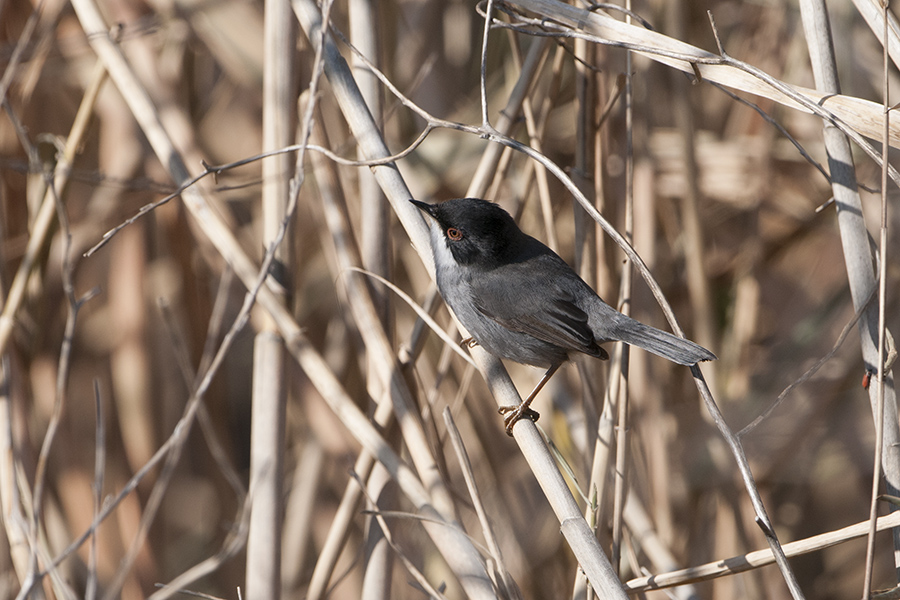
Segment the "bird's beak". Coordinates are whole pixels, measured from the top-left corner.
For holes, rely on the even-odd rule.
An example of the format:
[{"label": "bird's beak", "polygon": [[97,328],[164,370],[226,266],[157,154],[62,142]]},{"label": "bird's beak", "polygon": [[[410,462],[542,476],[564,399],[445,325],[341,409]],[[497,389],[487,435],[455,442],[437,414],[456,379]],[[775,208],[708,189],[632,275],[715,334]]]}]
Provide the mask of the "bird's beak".
[{"label": "bird's beak", "polygon": [[415,206],[430,216],[435,217],[433,212],[434,206],[430,204],[413,199],[408,200]]}]

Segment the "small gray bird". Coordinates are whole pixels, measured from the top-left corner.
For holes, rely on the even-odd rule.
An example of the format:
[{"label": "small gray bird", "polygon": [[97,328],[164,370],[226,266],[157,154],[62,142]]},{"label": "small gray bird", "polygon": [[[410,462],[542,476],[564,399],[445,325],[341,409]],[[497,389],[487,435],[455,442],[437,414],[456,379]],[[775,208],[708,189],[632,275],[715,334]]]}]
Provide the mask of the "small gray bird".
[{"label": "small gray bird", "polygon": [[609,354],[599,345],[611,341],[620,341],[637,346],[679,364],[690,365],[717,358],[714,354],[695,343],[641,323],[608,306],[556,253],[539,241],[521,231],[511,216],[496,204],[478,198],[461,198],[433,204],[409,200],[430,217],[430,234],[439,291],[474,341],[494,356],[548,369],[530,395],[518,405],[499,408],[505,416],[506,431],[511,436],[514,423],[524,417],[536,421],[539,415],[529,407],[536,394],[574,351],[606,360]]}]

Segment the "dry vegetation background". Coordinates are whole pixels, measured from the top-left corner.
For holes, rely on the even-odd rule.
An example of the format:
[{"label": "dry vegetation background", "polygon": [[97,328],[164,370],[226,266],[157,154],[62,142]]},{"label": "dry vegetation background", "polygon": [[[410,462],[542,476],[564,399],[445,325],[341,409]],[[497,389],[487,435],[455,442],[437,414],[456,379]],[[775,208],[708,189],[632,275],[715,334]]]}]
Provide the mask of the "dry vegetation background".
[{"label": "dry vegetation background", "polygon": [[[66,1],[2,0],[0,10],[5,100],[0,125],[0,295],[12,334],[0,338],[0,493],[5,534],[0,539],[0,598],[15,598],[25,584],[36,597],[146,597],[198,563],[211,567],[184,587],[234,599],[252,577],[270,578],[287,598],[309,598],[311,578],[343,497],[363,479],[384,514],[395,548],[383,548],[365,500],[352,504],[342,550],[325,588],[329,598],[426,596],[399,555],[452,599],[464,593],[416,514],[414,503],[379,470],[359,473],[360,443],[324,400],[316,376],[289,356],[254,375],[253,358],[274,326],[258,305],[205,386],[199,383],[244,301],[247,290],[180,196],[144,216],[87,259],[82,254],[144,205],[176,191],[171,165],[160,161],[130,106],[102,70],[78,12]],[[720,356],[702,369],[729,424],[738,431],[764,411],[786,387],[829,352],[854,314],[835,213],[829,182],[785,136],[753,110],[712,86],[640,56],[633,63],[633,122],[628,124],[617,82],[626,69],[624,50],[569,40],[544,42],[525,112],[512,113],[510,135],[539,148],[570,175],[620,231],[626,231],[626,192],[633,187],[634,245],[661,285],[687,335]],[[299,28],[284,83],[289,104],[269,141],[264,141],[264,5],[250,0],[105,0],[99,8],[161,119],[192,174],[300,140],[315,55],[307,35]],[[627,487],[630,508],[624,527],[621,580],[716,561],[767,547],[734,462],[701,402],[688,370],[633,350],[628,385]],[[449,406],[470,457],[476,484],[509,573],[526,599],[571,597],[581,575],[555,516],[514,440],[506,436],[482,376],[415,321],[416,314],[393,293],[372,282],[396,358],[415,397],[425,437],[460,523],[479,545],[486,543],[441,413]],[[284,302],[353,402],[370,415],[385,386],[377,365],[384,357],[351,307],[355,257],[334,240],[341,205],[369,269],[380,270],[421,304],[434,297],[428,272],[399,221],[360,168],[309,152],[295,214],[274,270],[285,283]],[[858,335],[854,329],[826,364],[742,439],[764,502],[782,543],[832,531],[868,519],[875,437]],[[483,21],[472,2],[381,0],[367,30],[383,71],[399,90],[436,117],[480,125],[479,68]],[[648,1],[633,6],[657,31],[714,53],[716,44],[706,12],[711,10],[727,53],[791,84],[814,87],[798,6],[792,2]],[[483,193],[517,214],[524,230],[554,245],[612,304],[619,297],[624,255],[585,216],[559,181],[522,154],[506,151]],[[541,427],[588,495],[597,426],[610,376],[610,364],[582,361],[561,371],[537,401]],[[250,458],[251,394],[259,382],[285,381],[283,456],[261,474],[284,476],[272,505],[278,515],[262,538],[281,545],[280,572],[272,567],[279,554],[247,547]],[[256,265],[273,234],[261,198],[267,186],[286,199],[295,154],[264,169],[257,160],[195,184]],[[489,142],[470,133],[439,129],[397,164],[414,197],[431,201],[464,195]],[[843,94],[881,103],[882,49],[851,3],[834,2],[831,17]],[[798,581],[808,598],[860,597],[867,551],[861,538],[791,559]],[[490,34],[485,83],[491,122],[496,124],[536,38],[495,28]],[[777,568],[769,566],[673,590],[681,598],[787,598],[789,593]],[[320,80],[311,141],[354,160],[358,148],[327,81]],[[743,95],[766,111],[827,169],[821,119],[755,96]],[[424,121],[380,86],[387,146],[399,152],[420,134]],[[600,544],[609,551],[613,513],[611,465],[604,472],[596,520]],[[631,313],[663,328],[665,320],[643,281],[634,276]],[[873,588],[895,585],[890,534],[877,537]],[[895,243],[887,248],[887,326],[897,326]],[[8,295],[30,243],[38,251],[12,315]],[[871,191],[880,189],[879,166],[857,150],[856,175]],[[414,463],[406,431],[392,425],[378,429],[401,457]],[[865,218],[877,241],[880,195],[862,191]],[[537,369],[508,365],[519,390],[526,393],[540,375]],[[338,0],[331,13],[335,28],[349,36],[348,4]],[[121,500],[83,544],[95,514],[115,497]],[[46,182],[68,177],[57,193],[67,219],[60,220]],[[440,301],[430,304],[436,320],[456,334]],[[90,118],[82,135],[72,130],[82,102]],[[45,195],[51,206],[46,232],[38,226]],[[75,150],[70,167],[58,154],[69,138]],[[35,10],[34,32],[18,46]],[[262,440],[281,444],[276,426]],[[33,494],[42,496],[35,521]]]}]

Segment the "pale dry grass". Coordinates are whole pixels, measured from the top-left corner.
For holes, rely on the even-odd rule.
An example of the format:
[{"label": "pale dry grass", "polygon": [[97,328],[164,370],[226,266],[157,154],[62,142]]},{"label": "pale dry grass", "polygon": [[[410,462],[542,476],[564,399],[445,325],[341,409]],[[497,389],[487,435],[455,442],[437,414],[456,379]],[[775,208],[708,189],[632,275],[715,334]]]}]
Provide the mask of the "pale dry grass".
[{"label": "pale dry grass", "polygon": [[[771,406],[784,388],[803,379],[766,418],[741,438],[761,499],[807,598],[860,597],[866,562],[866,533],[875,439],[859,336],[853,331],[810,378],[803,378],[855,317],[844,259],[874,252],[867,243],[844,249],[833,205],[817,211],[832,195],[821,131],[826,115],[861,144],[853,147],[865,223],[877,244],[880,181],[881,67],[880,25],[866,0],[831,15],[842,95],[817,94],[798,10],[793,4],[648,2],[633,6],[656,30],[626,24],[616,10],[587,16],[548,0],[516,0],[495,15],[508,24],[565,35],[547,39],[495,27],[487,39],[484,116],[478,83],[483,20],[474,6],[446,2],[381,4],[367,22],[365,3],[336,3],[327,15],[406,97],[400,101],[340,39],[336,42],[368,98],[378,95],[384,144],[330,55],[321,56],[327,79],[316,70],[315,5],[299,0],[266,25],[261,2],[103,3],[49,1],[40,6],[9,0],[0,4],[6,106],[0,122],[0,500],[4,533],[0,547],[0,599],[42,590],[49,597],[163,597],[182,587],[225,597],[345,598],[372,597],[586,597],[584,571],[598,588],[621,580],[631,591],[665,583],[678,598],[789,598],[785,577],[773,566],[748,490],[688,371],[633,350],[626,380],[615,362],[579,361],[558,373],[536,404],[552,455],[535,428],[522,424],[510,440],[494,407],[515,396],[504,371],[477,347],[472,354],[484,377],[428,329],[399,296],[356,267],[379,273],[424,305],[451,336],[459,336],[432,285],[425,227],[406,197],[436,200],[468,194],[497,200],[517,216],[524,229],[551,244],[612,304],[628,296],[632,315],[664,328],[663,297],[687,334],[720,356],[701,370],[729,426],[738,431]],[[572,198],[576,190],[630,241],[658,284],[656,298],[637,270],[622,287],[624,253]],[[896,585],[889,533],[876,537],[873,588]],[[897,327],[893,241],[878,253],[886,262],[886,324]],[[189,182],[180,194],[124,228],[89,257],[82,256],[109,230]],[[435,129],[392,167],[360,167],[348,162],[402,152],[427,125]],[[625,47],[633,49],[633,118],[625,121]],[[301,144],[282,158],[211,169],[291,143]],[[540,375],[535,369],[506,364],[517,389],[525,393]],[[546,164],[495,142],[505,135],[547,155]],[[283,233],[267,281],[259,275],[266,247]],[[284,233],[278,227],[294,193],[297,205]],[[757,105],[773,123],[713,84]],[[614,552],[622,558],[617,576],[606,560]],[[574,40],[571,25],[593,36]]]}]

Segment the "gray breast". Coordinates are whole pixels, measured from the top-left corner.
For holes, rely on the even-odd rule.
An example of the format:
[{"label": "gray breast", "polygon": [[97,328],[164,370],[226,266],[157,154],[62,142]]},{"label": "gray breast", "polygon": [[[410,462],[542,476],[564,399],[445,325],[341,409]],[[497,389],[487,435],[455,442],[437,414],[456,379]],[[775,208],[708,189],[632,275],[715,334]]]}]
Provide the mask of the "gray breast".
[{"label": "gray breast", "polygon": [[450,251],[439,227],[432,223],[431,234],[435,263],[437,284],[443,298],[472,337],[487,351],[496,356],[524,364],[546,368],[566,361],[568,357],[565,350],[524,333],[509,330],[483,314],[475,306],[472,300],[470,281],[465,270],[457,264]]}]

